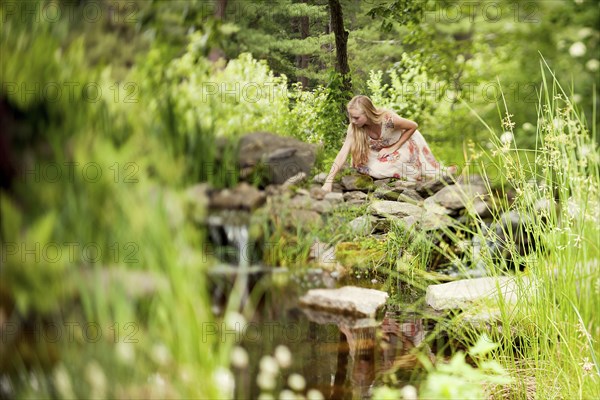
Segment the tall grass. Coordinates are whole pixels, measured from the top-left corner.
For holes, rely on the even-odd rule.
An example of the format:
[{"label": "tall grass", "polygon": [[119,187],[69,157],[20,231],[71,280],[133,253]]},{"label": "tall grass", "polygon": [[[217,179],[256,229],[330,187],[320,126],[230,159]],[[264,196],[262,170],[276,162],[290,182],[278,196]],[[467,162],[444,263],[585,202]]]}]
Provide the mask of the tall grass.
[{"label": "tall grass", "polygon": [[[523,216],[524,234],[531,238],[526,255],[519,254],[518,238],[507,228],[503,234],[508,251],[505,256],[524,264],[526,280],[520,280],[518,304],[509,304],[502,297],[499,301],[500,317],[496,333],[501,345],[493,354],[515,378],[514,383],[496,390],[495,395],[502,398],[600,398],[600,380],[598,360],[600,329],[598,313],[600,306],[600,159],[596,129],[589,130],[583,116],[545,63],[542,68],[543,81],[541,85],[535,150],[518,148],[519,137],[512,136],[513,140],[501,140],[493,128],[487,127],[496,144],[492,154],[483,154],[479,161],[501,172],[499,178],[517,193],[513,202],[502,201],[496,205],[495,223],[499,223],[500,213],[511,211]],[[493,259],[492,254],[482,254],[483,260],[494,275],[508,268],[505,259]],[[507,109],[502,116],[502,131],[513,133],[512,116]],[[476,229],[474,233],[483,241],[491,239],[489,233]]]}]

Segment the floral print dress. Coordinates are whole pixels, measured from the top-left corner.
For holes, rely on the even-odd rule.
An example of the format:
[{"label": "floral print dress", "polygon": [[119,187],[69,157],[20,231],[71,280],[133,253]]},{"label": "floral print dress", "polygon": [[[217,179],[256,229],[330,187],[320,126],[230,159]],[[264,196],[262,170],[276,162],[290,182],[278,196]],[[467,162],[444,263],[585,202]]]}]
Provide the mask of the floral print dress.
[{"label": "floral print dress", "polygon": [[392,118],[392,114],[388,112],[381,124],[381,134],[378,140],[369,137],[369,154],[368,163],[357,167],[358,171],[378,179],[393,177],[413,181],[420,181],[424,179],[439,177],[445,173],[445,168],[436,160],[422,134],[417,130],[411,136],[398,150],[386,156],[379,158],[378,154],[381,149],[391,146],[400,140],[404,130],[395,128]]}]

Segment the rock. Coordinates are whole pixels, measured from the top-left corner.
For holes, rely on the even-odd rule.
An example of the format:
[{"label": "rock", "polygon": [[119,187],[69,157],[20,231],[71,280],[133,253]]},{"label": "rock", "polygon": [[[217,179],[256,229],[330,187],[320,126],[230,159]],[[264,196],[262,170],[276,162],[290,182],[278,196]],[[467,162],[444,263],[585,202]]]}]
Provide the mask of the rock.
[{"label": "rock", "polygon": [[383,187],[378,187],[373,194],[375,198],[384,200],[397,201],[400,195],[399,193],[393,190],[386,186],[385,188]]},{"label": "rock", "polygon": [[415,204],[422,202],[424,199],[420,196],[416,190],[410,189],[403,189],[398,199],[398,201],[406,202],[410,203]]},{"label": "rock", "polygon": [[334,270],[337,263],[335,256],[335,247],[331,246],[330,244],[321,242],[317,239],[313,244],[310,249],[309,255],[309,259],[312,259],[318,265],[328,270]]},{"label": "rock", "polygon": [[400,180],[399,180],[392,183],[391,186],[399,190],[413,190],[417,187],[417,183],[416,182],[412,182]]},{"label": "rock", "polygon": [[343,193],[343,197],[346,202],[357,200],[358,201],[365,201],[368,197],[368,195],[360,191],[349,191],[351,192],[347,192]]},{"label": "rock", "polygon": [[[283,184],[287,180],[301,172],[310,173],[316,159],[316,145],[309,144],[290,137],[286,137],[264,132],[256,132],[244,136],[239,140],[238,163],[241,170],[240,174],[242,178],[247,178],[254,172],[260,173],[266,183]],[[262,164],[263,169],[258,167]]]},{"label": "rock", "polygon": [[477,197],[482,198],[487,192],[484,186],[474,185],[457,184],[447,186],[442,189],[433,196],[432,197],[436,202],[449,209],[456,210],[466,208],[467,204],[472,203]]},{"label": "rock", "polygon": [[292,185],[295,185],[303,181],[307,176],[308,175],[304,172],[300,172],[295,175],[290,177],[284,182],[282,186],[286,188]]},{"label": "rock", "polygon": [[392,188],[388,185],[388,181],[384,180],[375,180],[374,182],[374,186],[377,188],[381,188],[389,190]]},{"label": "rock", "polygon": [[261,206],[265,202],[266,198],[265,194],[261,191],[245,182],[241,182],[234,189],[225,189],[215,192],[210,199],[210,208],[217,209],[238,209],[253,210]]},{"label": "rock", "polygon": [[312,187],[310,190],[310,197],[317,200],[322,200],[325,196],[327,193],[320,187]]},{"label": "rock", "polygon": [[388,297],[387,293],[382,291],[351,286],[345,286],[338,289],[315,289],[309,290],[307,294],[301,297],[299,301],[302,306],[315,309],[325,310],[342,314],[369,317],[374,317],[378,309],[384,305]]},{"label": "rock", "polygon": [[193,221],[201,223],[205,220],[210,200],[210,193],[211,189],[209,184],[205,183],[200,183],[187,188],[184,193],[186,208],[187,213]]},{"label": "rock", "polygon": [[382,324],[373,318],[359,318],[351,316],[338,314],[326,311],[318,310],[307,308],[302,308],[302,310],[309,320],[318,324],[325,325],[334,324],[348,329],[375,328]]},{"label": "rock", "polygon": [[409,215],[420,216],[424,210],[420,207],[416,206],[412,204],[400,202],[381,200],[376,200],[378,201],[373,201],[369,207],[369,212],[379,215],[383,216],[392,215],[400,217],[404,217]]},{"label": "rock", "polygon": [[412,215],[408,215],[410,216],[403,217],[401,220],[407,228],[410,228],[416,224],[418,224],[419,220],[416,216]]},{"label": "rock", "polygon": [[325,193],[324,199],[332,203],[333,204],[338,204],[344,202],[344,197],[342,193],[334,192],[330,192],[326,194]]},{"label": "rock", "polygon": [[442,229],[444,227],[450,226],[454,224],[456,220],[446,215],[442,214],[433,213],[427,210],[422,216],[419,222],[419,226],[422,230],[427,231]]},{"label": "rock", "polygon": [[453,211],[446,208],[437,203],[434,197],[430,197],[424,200],[423,206],[425,210],[433,214],[443,215],[447,215],[452,214]]},{"label": "rock", "polygon": [[415,190],[421,195],[427,197],[435,194],[448,185],[448,182],[452,182],[449,178],[443,177],[438,179],[428,180],[422,183],[417,184]]},{"label": "rock", "polygon": [[370,234],[374,229],[374,225],[378,219],[370,215],[363,215],[352,220],[349,224],[351,230],[355,235],[359,235],[361,236]]},{"label": "rock", "polygon": [[499,297],[498,286],[501,290],[502,296],[507,303],[515,303],[517,300],[517,285],[514,277],[485,277],[483,278],[468,279],[435,285],[431,285],[427,288],[426,295],[426,300],[427,304],[436,310],[457,309],[461,309],[470,307],[475,303],[486,302],[490,302],[495,305]]},{"label": "rock", "polygon": [[311,210],[299,209],[297,210],[291,210],[289,214],[289,218],[286,217],[285,220],[286,227],[290,227],[305,226],[303,227],[312,226],[320,227],[324,224],[320,214]]},{"label": "rock", "polygon": [[288,206],[293,209],[310,209],[312,204],[313,204],[313,201],[310,196],[302,195],[297,195],[290,199]]},{"label": "rock", "polygon": [[323,184],[324,184],[328,174],[324,172],[323,172],[314,176],[312,180],[314,183]]},{"label": "rock", "polygon": [[353,175],[347,175],[342,177],[342,185],[345,191],[353,191],[357,190],[365,192],[371,191],[374,189],[373,178],[367,175],[361,174],[355,174]]},{"label": "rock", "polygon": [[333,203],[327,200],[319,200],[317,201],[313,201],[310,206],[310,209],[317,212],[322,214],[326,213],[330,213],[333,209]]},{"label": "rock", "polygon": [[484,201],[480,199],[476,199],[473,204],[473,209],[474,213],[478,215],[481,218],[488,218],[492,216],[492,213],[489,205]]}]

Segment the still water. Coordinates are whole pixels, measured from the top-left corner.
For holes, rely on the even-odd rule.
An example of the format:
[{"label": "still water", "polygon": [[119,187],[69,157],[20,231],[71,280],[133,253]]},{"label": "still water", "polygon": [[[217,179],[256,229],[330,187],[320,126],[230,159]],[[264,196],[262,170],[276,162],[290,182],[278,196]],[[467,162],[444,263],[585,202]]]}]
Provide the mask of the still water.
[{"label": "still water", "polygon": [[[305,396],[310,389],[317,389],[325,399],[354,399],[371,398],[374,388],[386,384],[397,387],[418,382],[420,369],[417,359],[417,354],[433,359],[433,353],[424,340],[433,327],[433,323],[413,311],[386,311],[376,319],[368,318],[359,319],[303,308],[298,305],[298,299],[311,287],[323,286],[320,278],[311,279],[307,273],[290,274],[286,272],[272,273],[257,272],[250,275],[247,281],[253,289],[246,294],[246,322],[239,333],[230,333],[248,353],[249,361],[246,367],[233,369],[235,376],[235,399],[257,399],[261,393],[268,393],[279,399],[280,390],[289,389],[288,378],[291,374],[301,374],[306,382],[305,389],[296,392]],[[277,345],[285,345],[292,354],[291,366],[280,368],[276,376],[273,389],[263,391],[256,381],[261,371],[260,362],[263,356],[273,356]],[[213,293],[227,293],[228,285],[225,280],[213,277]],[[219,304],[219,297],[215,295],[215,304]],[[339,282],[337,286],[348,282]]]}]

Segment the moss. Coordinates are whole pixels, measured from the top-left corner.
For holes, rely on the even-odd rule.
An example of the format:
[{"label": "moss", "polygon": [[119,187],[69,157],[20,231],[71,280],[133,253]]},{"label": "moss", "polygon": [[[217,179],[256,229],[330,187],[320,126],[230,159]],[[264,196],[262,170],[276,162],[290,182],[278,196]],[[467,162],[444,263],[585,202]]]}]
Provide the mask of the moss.
[{"label": "moss", "polygon": [[345,268],[357,268],[361,269],[378,266],[384,262],[386,254],[385,253],[385,243],[373,240],[366,240],[360,243],[350,242],[341,242],[336,245],[336,258]]}]

